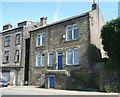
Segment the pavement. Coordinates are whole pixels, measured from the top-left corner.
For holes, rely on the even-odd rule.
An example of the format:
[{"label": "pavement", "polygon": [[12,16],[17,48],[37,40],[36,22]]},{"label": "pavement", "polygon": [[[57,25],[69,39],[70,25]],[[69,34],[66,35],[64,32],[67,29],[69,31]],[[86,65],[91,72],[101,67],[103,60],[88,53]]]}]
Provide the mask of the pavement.
[{"label": "pavement", "polygon": [[76,91],[64,90],[50,89],[39,88],[35,86],[8,86],[10,87],[6,87],[0,88],[0,91],[2,95],[110,95],[108,96],[116,95],[114,96],[118,97],[118,93],[111,93],[97,92],[83,91]]}]

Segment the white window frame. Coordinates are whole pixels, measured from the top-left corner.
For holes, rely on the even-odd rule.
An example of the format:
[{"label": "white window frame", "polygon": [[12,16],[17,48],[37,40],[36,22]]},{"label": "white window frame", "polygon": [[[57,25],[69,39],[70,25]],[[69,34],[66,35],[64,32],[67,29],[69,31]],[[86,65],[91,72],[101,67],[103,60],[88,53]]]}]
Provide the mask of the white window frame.
[{"label": "white window frame", "polygon": [[[38,47],[43,46],[45,46],[45,42],[44,45],[42,40],[43,38],[43,34],[45,34],[44,38],[45,36],[46,38],[46,35],[44,31],[43,33],[41,33],[37,34],[36,43],[37,48]],[[38,44],[39,40],[38,42],[38,35],[40,39],[40,44]]]},{"label": "white window frame", "polygon": [[[9,62],[9,51],[4,51],[4,62]],[[8,55],[8,60],[6,60],[6,58]]]},{"label": "white window frame", "polygon": [[[16,36],[15,44],[18,45],[20,44],[21,40],[21,33],[17,33]],[[18,37],[17,39],[17,35],[19,35],[19,38]],[[19,43],[18,40],[18,38],[19,39]]]},{"label": "white window frame", "polygon": [[[66,41],[70,41],[78,39],[79,38],[74,38],[74,29],[78,29],[78,27],[77,28],[74,28],[74,25],[78,25],[77,26],[79,25],[77,24],[73,24],[73,25],[69,25],[66,27]],[[68,27],[72,27],[72,39],[69,40],[68,37],[68,28],[67,30]],[[79,32],[78,33],[79,35]],[[78,35],[78,37],[79,37],[79,36]]]},{"label": "white window frame", "polygon": [[[10,46],[10,35],[6,35],[8,36],[5,36],[5,46]],[[9,37],[9,41],[8,42],[7,37]]]},{"label": "white window frame", "polygon": [[67,61],[68,59],[67,53],[68,55],[67,51],[70,49],[71,51],[71,59],[72,57],[72,49],[70,48],[68,48],[66,51],[66,65],[73,65],[71,64],[73,63],[69,64],[68,63]]},{"label": "white window frame", "polygon": [[[73,65],[80,65],[80,55],[79,48],[74,48],[73,51]],[[75,59],[74,58],[75,54],[74,49],[78,49],[79,59],[79,63],[77,64],[75,63]]]},{"label": "white window frame", "polygon": [[[69,40],[71,39],[68,39],[68,28],[67,30],[68,27],[72,27],[72,25],[69,25],[66,27],[66,41],[70,41],[73,39]],[[71,28],[71,30],[72,30],[72,29]]]},{"label": "white window frame", "polygon": [[[79,38],[75,38],[74,37],[74,29],[78,29],[78,28],[78,24],[73,24],[73,25],[72,29],[73,27],[72,32],[72,39],[75,40]],[[76,28],[73,26],[77,25],[77,28]],[[79,34],[79,30],[78,30],[78,34]],[[79,35],[77,36],[79,37]]]},{"label": "white window frame", "polygon": [[[15,52],[15,62],[19,62],[20,60],[20,52],[21,51],[17,50]],[[19,57],[19,60],[17,60],[17,57]],[[18,51],[18,56],[17,54]]]},{"label": "white window frame", "polygon": [[50,54],[52,53],[53,55],[54,56],[54,55],[52,51],[51,53],[50,51],[48,54],[48,66],[53,66],[54,62],[54,57],[53,57],[53,64],[50,64],[50,59],[49,61],[50,57]]},{"label": "white window frame", "polygon": [[[45,65],[45,54],[44,53],[37,53],[36,56],[36,67],[44,67]],[[42,63],[42,55],[44,54],[44,66]],[[38,54],[40,57],[40,64],[38,64]]]}]

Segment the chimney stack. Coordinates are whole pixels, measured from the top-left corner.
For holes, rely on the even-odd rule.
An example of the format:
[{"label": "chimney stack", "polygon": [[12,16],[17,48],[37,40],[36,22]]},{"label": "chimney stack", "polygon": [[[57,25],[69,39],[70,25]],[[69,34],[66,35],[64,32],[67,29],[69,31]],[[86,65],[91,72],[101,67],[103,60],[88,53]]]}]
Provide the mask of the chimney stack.
[{"label": "chimney stack", "polygon": [[93,10],[94,10],[98,7],[95,0],[93,0],[92,9]]},{"label": "chimney stack", "polygon": [[41,17],[43,18],[40,18],[40,26],[43,26],[47,24],[47,16],[45,19],[45,17]]},{"label": "chimney stack", "polygon": [[10,24],[6,24],[4,25],[2,30],[6,30],[12,28],[12,25]]}]

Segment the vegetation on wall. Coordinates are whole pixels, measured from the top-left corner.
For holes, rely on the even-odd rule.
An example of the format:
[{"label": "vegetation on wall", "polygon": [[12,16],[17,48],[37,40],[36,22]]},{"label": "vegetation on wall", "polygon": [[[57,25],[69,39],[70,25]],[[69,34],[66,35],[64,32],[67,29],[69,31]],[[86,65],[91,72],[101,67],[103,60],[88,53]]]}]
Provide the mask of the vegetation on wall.
[{"label": "vegetation on wall", "polygon": [[106,23],[103,27],[101,31],[102,32],[101,34],[103,47],[105,51],[106,51],[109,58],[108,59],[108,60],[104,66],[104,76],[103,80],[104,80],[105,89],[108,93],[109,92],[115,91],[116,92],[120,90],[120,18],[116,18],[118,19],[114,19],[109,22]]},{"label": "vegetation on wall", "polygon": [[111,21],[106,23],[103,27],[101,31],[102,32],[101,34],[103,47],[105,51],[106,51],[109,58],[109,62],[105,65],[109,70],[118,70],[116,71],[120,70],[120,63],[119,65],[120,61],[120,18],[116,18],[118,19],[111,20]]}]

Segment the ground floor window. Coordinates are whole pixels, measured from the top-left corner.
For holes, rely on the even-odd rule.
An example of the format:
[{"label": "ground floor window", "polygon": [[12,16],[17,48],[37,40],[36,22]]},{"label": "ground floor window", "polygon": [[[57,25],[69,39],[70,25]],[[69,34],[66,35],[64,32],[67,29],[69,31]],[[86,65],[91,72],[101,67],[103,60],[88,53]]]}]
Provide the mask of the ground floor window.
[{"label": "ground floor window", "polygon": [[45,64],[45,54],[41,53],[43,54],[38,53],[36,56],[36,66],[39,67],[46,65]]},{"label": "ground floor window", "polygon": [[73,48],[75,49],[68,48],[66,51],[66,64],[69,65],[73,65],[71,64],[75,65],[79,65],[80,63],[80,57],[79,48]]}]

